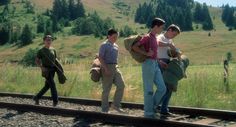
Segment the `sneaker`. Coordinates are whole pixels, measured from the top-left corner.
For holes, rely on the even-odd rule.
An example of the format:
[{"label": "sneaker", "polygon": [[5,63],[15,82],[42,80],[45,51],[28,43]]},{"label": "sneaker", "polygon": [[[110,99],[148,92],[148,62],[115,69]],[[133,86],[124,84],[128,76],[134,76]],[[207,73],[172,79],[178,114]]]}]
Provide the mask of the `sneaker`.
[{"label": "sneaker", "polygon": [[39,105],[39,99],[35,97],[33,97],[34,102],[35,100],[35,105]]},{"label": "sneaker", "polygon": [[163,116],[169,117],[172,116],[176,116],[172,113],[168,112],[161,112],[160,114]]},{"label": "sneaker", "polygon": [[124,110],[120,108],[115,106],[114,106],[112,103],[111,108],[120,113],[125,113],[125,111]]},{"label": "sneaker", "polygon": [[102,113],[109,113],[109,111],[107,110],[101,110]]},{"label": "sneaker", "polygon": [[59,102],[53,102],[53,107],[56,107],[58,103]]}]

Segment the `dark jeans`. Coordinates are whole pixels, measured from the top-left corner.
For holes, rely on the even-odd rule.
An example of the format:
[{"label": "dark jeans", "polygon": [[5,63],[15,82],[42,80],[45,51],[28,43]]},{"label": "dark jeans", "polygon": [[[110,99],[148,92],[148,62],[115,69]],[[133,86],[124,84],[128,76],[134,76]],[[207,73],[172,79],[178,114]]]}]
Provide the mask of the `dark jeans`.
[{"label": "dark jeans", "polygon": [[53,100],[53,104],[57,104],[58,102],[58,98],[56,86],[54,81],[54,77],[56,69],[57,68],[47,68],[49,71],[49,75],[46,79],[44,87],[40,90],[40,91],[35,97],[35,99],[39,99],[48,91],[49,87],[51,91],[51,96]]},{"label": "dark jeans", "polygon": [[[161,108],[161,113],[165,113],[169,112],[168,106],[172,93],[172,91],[168,89],[168,86],[166,92],[164,95],[161,102],[162,103]],[[161,60],[167,64],[171,61],[168,59],[159,59]],[[165,70],[165,69],[161,67],[160,67],[162,74]]]},{"label": "dark jeans", "polygon": [[172,91],[168,89],[168,88],[167,86],[167,90],[162,99],[162,103],[160,112],[162,113],[166,113],[170,111],[169,110],[168,107],[169,103],[172,93]]}]

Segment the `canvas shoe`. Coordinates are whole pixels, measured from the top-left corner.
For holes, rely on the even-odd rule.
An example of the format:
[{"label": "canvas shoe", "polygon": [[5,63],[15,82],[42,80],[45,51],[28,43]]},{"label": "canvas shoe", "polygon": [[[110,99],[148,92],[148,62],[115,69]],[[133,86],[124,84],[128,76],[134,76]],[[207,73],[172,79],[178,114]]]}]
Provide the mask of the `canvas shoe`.
[{"label": "canvas shoe", "polygon": [[119,113],[125,113],[125,111],[124,110],[120,108],[115,106],[114,106],[112,103],[111,108]]},{"label": "canvas shoe", "polygon": [[35,97],[33,97],[34,102],[35,100],[35,105],[39,105],[39,99]]}]

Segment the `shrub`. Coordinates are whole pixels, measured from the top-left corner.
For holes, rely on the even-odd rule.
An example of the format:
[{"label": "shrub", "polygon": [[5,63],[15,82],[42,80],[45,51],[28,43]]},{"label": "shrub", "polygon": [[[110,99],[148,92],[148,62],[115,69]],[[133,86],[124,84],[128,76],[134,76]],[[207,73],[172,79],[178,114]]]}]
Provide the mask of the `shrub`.
[{"label": "shrub", "polygon": [[35,62],[35,58],[37,53],[39,49],[38,48],[34,49],[32,49],[30,48],[25,54],[21,61],[20,62],[21,65],[26,66],[36,66]]}]

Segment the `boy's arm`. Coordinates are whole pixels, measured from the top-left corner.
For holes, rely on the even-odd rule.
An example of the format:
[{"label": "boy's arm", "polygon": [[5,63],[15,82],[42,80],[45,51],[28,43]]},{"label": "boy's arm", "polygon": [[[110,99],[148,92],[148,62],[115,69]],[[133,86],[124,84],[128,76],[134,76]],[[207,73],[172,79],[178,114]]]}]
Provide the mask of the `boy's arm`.
[{"label": "boy's arm", "polygon": [[144,37],[138,42],[133,45],[132,48],[135,52],[137,52],[146,56],[151,56],[155,53],[151,50],[151,47],[148,52],[141,50],[140,45],[145,43],[149,43],[146,41],[149,41],[149,36],[145,36],[147,37]]},{"label": "boy's arm", "polygon": [[166,43],[161,40],[159,40],[159,46],[162,47],[169,47],[174,50],[176,49],[176,48],[173,42],[167,43]]}]

